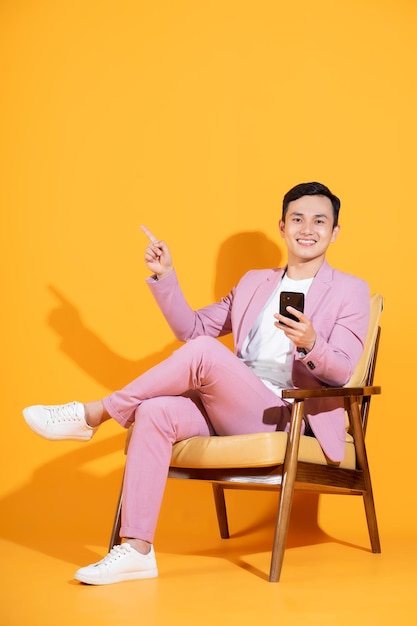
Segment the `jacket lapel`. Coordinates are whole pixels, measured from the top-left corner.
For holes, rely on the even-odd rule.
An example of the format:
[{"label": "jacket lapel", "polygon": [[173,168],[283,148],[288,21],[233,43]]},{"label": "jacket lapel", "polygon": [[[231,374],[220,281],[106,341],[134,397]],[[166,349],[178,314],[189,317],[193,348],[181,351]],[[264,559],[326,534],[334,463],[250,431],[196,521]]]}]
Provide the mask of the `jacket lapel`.
[{"label": "jacket lapel", "polygon": [[305,307],[305,314],[307,318],[311,319],[317,309],[321,306],[324,293],[331,287],[331,283],[333,279],[333,271],[327,261],[324,261],[311,285],[306,298]]}]

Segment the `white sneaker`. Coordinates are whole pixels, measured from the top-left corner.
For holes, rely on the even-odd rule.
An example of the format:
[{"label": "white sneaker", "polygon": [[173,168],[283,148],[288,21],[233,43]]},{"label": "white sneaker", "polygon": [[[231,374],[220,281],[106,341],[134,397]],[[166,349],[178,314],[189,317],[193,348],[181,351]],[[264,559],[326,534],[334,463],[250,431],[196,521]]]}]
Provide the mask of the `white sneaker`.
[{"label": "white sneaker", "polygon": [[85,419],[85,412],[84,405],[79,402],[73,402],[68,404],[48,406],[38,405],[28,407],[23,410],[23,415],[28,425],[38,434],[48,439],[55,440],[61,440],[70,439],[82,441],[89,441],[95,433],[97,429],[89,426]]},{"label": "white sneaker", "polygon": [[158,576],[158,570],[153,546],[151,546],[150,552],[146,555],[141,554],[131,546],[127,541],[122,544],[114,546],[104,559],[94,564],[79,569],[75,574],[74,578],[84,583],[92,585],[100,585],[111,584],[124,581],[140,579],[153,578]]}]

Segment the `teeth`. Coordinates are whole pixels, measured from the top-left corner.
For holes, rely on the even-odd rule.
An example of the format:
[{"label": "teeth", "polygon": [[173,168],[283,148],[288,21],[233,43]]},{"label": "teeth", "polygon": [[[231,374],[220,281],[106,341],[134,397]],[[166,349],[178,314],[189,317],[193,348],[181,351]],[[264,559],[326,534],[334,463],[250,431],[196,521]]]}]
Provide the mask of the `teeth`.
[{"label": "teeth", "polygon": [[299,238],[298,243],[306,245],[312,245],[316,242],[315,241],[309,240],[304,240],[300,239]]}]

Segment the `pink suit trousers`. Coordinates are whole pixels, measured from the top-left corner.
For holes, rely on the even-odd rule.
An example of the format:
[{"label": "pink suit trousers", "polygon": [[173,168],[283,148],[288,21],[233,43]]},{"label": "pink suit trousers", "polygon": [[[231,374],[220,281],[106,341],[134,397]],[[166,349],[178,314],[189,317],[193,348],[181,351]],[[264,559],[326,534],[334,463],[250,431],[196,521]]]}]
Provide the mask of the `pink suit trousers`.
[{"label": "pink suit trousers", "polygon": [[193,436],[230,435],[286,429],[290,415],[290,405],[272,392],[242,361],[220,342],[212,337],[201,336],[184,344],[168,358],[138,377],[121,390],[115,392],[103,400],[107,412],[125,428],[134,425],[127,455],[123,495],[121,537],[142,539],[153,542],[174,443]]}]

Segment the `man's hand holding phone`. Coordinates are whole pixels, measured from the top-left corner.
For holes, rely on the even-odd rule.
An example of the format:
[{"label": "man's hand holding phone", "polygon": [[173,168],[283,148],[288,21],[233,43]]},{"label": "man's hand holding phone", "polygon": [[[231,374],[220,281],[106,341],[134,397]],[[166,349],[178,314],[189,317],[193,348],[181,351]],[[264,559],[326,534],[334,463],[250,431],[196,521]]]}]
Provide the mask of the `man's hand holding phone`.
[{"label": "man's hand holding phone", "polygon": [[145,251],[145,257],[144,255],[145,262],[150,271],[151,271],[159,280],[173,271],[173,266],[171,254],[169,249],[165,242],[157,239],[149,229],[145,226],[141,224],[141,229],[148,238],[150,242]]},{"label": "man's hand holding phone", "polygon": [[307,353],[314,347],[316,336],[312,323],[303,313],[304,307],[304,294],[291,292],[282,292],[280,296],[280,312],[273,315],[277,321],[274,323],[276,327],[281,329],[290,340],[295,344],[297,348],[304,349]]}]

